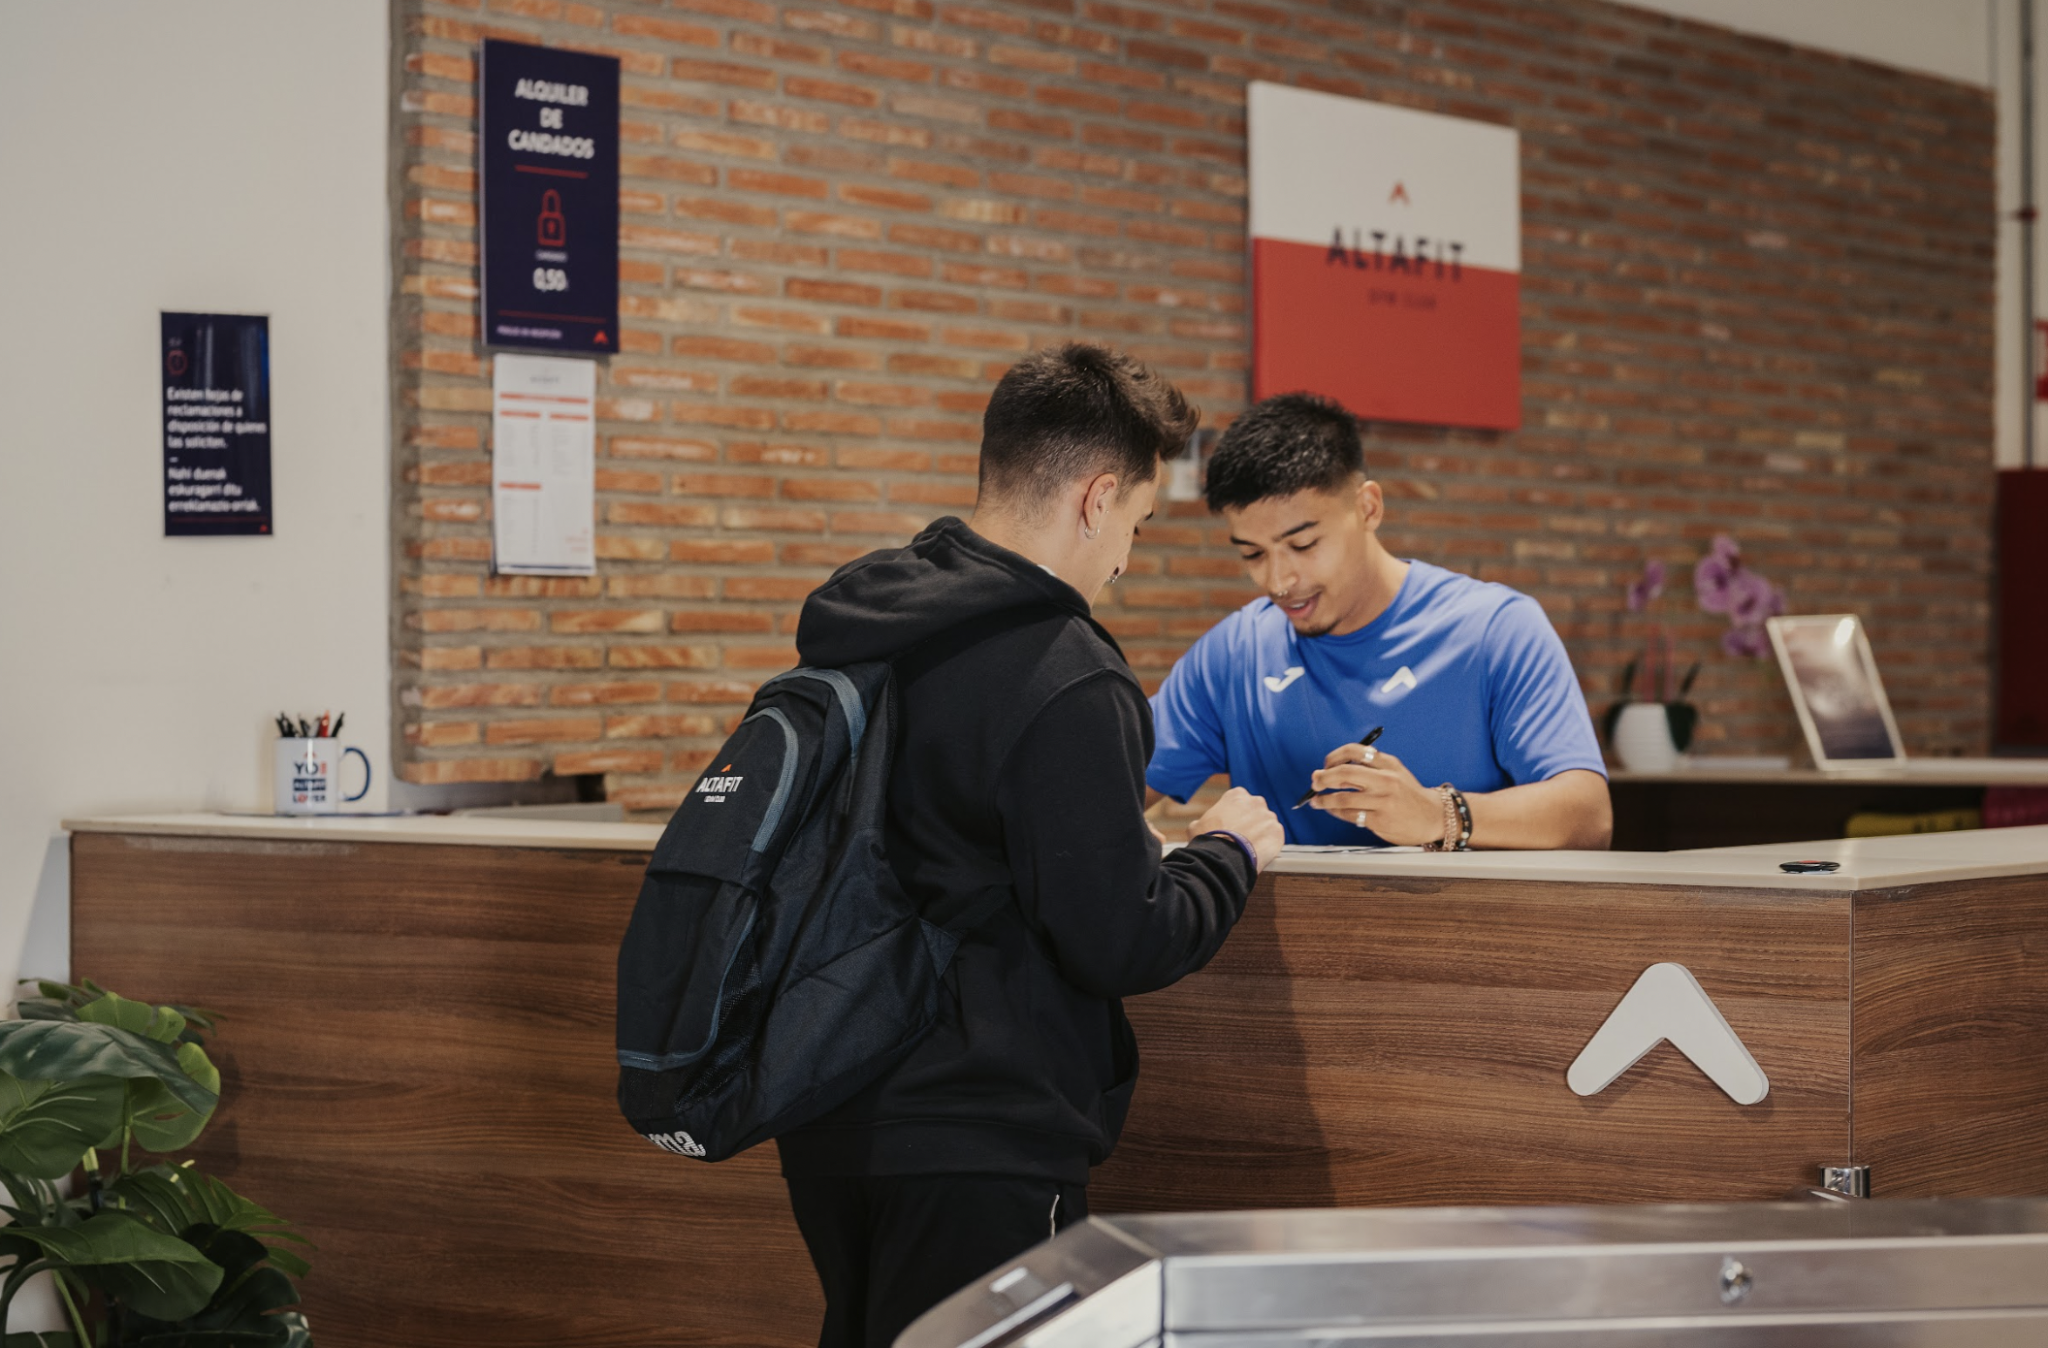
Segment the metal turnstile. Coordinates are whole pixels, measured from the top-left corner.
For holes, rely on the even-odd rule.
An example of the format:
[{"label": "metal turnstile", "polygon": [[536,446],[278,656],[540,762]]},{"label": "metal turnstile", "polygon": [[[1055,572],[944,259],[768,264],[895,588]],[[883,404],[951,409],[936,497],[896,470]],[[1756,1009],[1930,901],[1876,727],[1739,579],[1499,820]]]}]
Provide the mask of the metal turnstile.
[{"label": "metal turnstile", "polygon": [[1301,1210],[1115,1217],[1080,1223],[948,1299],[906,1330],[896,1348],[1417,1348],[1562,1348],[1583,1343],[1593,1348],[2041,1348],[2048,1343],[2048,1199],[1991,1199],[1614,1207]]}]

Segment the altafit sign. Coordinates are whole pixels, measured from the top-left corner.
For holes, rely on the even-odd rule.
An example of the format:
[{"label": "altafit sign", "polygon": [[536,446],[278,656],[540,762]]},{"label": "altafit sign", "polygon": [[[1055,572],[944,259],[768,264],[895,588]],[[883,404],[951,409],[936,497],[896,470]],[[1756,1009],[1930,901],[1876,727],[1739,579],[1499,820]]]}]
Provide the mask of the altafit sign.
[{"label": "altafit sign", "polygon": [[1253,282],[1253,381],[1255,397],[1304,390],[1335,398],[1360,417],[1401,422],[1502,429],[1520,425],[1519,249],[1519,137],[1511,128],[1256,81],[1248,89],[1250,224]]}]

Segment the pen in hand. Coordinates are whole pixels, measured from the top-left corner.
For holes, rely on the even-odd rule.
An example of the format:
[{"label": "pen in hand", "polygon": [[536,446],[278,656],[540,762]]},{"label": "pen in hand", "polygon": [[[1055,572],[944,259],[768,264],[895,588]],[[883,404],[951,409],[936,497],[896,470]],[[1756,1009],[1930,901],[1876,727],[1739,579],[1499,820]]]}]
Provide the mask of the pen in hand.
[{"label": "pen in hand", "polygon": [[[1371,747],[1383,732],[1384,726],[1375,726],[1360,738],[1359,742],[1362,747]],[[1318,794],[1313,786],[1290,807],[1295,810],[1302,808]]]}]

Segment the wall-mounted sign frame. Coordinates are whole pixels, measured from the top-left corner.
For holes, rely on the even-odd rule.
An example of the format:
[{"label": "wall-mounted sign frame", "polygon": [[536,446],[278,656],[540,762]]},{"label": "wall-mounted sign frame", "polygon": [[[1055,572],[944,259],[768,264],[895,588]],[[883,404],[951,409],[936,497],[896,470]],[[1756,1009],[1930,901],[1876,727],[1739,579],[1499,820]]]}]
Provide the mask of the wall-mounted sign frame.
[{"label": "wall-mounted sign frame", "polygon": [[487,346],[578,353],[610,353],[618,344],[619,61],[613,58],[490,39],[481,44],[478,75],[481,100],[479,170],[483,342]]},{"label": "wall-mounted sign frame", "polygon": [[160,316],[164,522],[164,536],[267,535],[273,532],[267,316],[162,312]]},{"label": "wall-mounted sign frame", "polygon": [[1248,89],[1254,395],[1306,390],[1334,398],[1366,419],[1500,429],[1520,424],[1519,270],[1520,264],[1519,138],[1512,128],[1256,81]]}]

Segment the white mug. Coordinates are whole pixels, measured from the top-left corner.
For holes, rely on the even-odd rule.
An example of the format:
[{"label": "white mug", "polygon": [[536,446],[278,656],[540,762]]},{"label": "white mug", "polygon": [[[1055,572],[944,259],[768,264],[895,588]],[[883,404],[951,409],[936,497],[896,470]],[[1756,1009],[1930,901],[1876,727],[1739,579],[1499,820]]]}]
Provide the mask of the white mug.
[{"label": "white mug", "polygon": [[[360,800],[369,792],[372,768],[366,752],[353,746],[343,747],[335,737],[291,737],[276,739],[274,751],[274,812],[281,815],[322,814],[336,812],[340,804]],[[352,795],[341,795],[338,772],[342,758],[349,753],[361,757],[365,774],[362,789]]]}]

